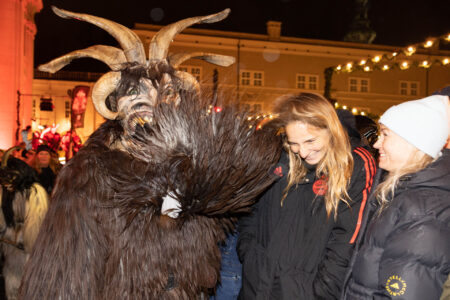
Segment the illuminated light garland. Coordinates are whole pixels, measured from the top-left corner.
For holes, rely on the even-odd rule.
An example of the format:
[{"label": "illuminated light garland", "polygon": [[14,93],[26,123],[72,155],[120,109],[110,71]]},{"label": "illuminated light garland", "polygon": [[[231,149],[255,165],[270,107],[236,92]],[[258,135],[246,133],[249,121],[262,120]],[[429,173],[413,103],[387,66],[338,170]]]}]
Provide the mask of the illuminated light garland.
[{"label": "illuminated light garland", "polygon": [[[437,37],[427,38],[424,42],[411,45],[397,51],[376,55],[367,59],[362,59],[358,61],[349,62],[344,65],[339,65],[334,67],[330,67],[331,71],[336,73],[345,72],[365,71],[366,72],[378,70],[386,71],[388,70],[395,69],[406,70],[414,66],[416,67],[429,68],[434,65],[448,66],[450,61],[448,57],[443,58],[438,56],[434,59],[430,59],[423,61],[416,61],[410,58],[414,55],[426,55],[426,53],[416,52],[420,49],[428,49],[437,45],[439,45],[439,41],[450,42],[450,34]],[[397,60],[403,59],[401,58],[411,60],[406,63],[403,61],[394,61]]]}]

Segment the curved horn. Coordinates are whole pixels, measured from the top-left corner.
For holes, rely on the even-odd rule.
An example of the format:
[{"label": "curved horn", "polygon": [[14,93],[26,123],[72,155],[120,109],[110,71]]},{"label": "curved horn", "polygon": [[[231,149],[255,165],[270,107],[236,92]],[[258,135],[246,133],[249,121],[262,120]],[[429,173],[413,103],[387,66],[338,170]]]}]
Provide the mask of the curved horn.
[{"label": "curved horn", "polygon": [[120,72],[108,72],[101,77],[96,83],[93,88],[92,93],[92,97],[93,103],[98,113],[107,119],[113,120],[117,117],[118,113],[117,112],[113,112],[107,108],[106,103],[106,99],[110,93],[115,90],[121,78]]},{"label": "curved horn", "polygon": [[101,61],[109,66],[113,70],[118,70],[122,64],[127,62],[124,52],[120,49],[115,47],[103,45],[97,45],[91,47],[74,51],[67,54],[63,56],[57,58],[45,64],[39,66],[38,69],[45,72],[54,73],[58,71],[68,64],[73,60],[79,58],[88,57],[96,59]]},{"label": "curved horn", "polygon": [[177,53],[169,56],[169,63],[175,68],[176,68],[185,61],[192,58],[204,60],[210,63],[221,66],[225,67],[229,66],[235,62],[235,58],[231,56],[221,55],[212,53],[196,52],[191,53]]},{"label": "curved horn", "polygon": [[7,166],[7,162],[12,152],[18,149],[20,149],[20,147],[16,146],[9,148],[4,154],[2,158],[1,164],[1,168],[3,169]]},{"label": "curved horn", "polygon": [[158,60],[165,59],[167,55],[168,51],[169,44],[177,34],[186,28],[194,24],[201,23],[212,23],[220,21],[227,17],[231,9],[226,9],[218,13],[205,16],[195,17],[184,19],[166,26],[156,33],[154,37],[152,38],[149,49],[149,60],[155,59]]},{"label": "curved horn", "polygon": [[194,89],[198,92],[196,93],[200,93],[200,86],[198,82],[194,76],[187,72],[181,71],[175,71],[175,76],[179,78],[182,84],[182,89],[186,90],[190,90]]},{"label": "curved horn", "polygon": [[144,48],[140,39],[133,31],[122,25],[112,21],[103,18],[90,15],[87,14],[75,13],[68,11],[52,6],[54,13],[63,18],[72,18],[77,19],[88,22],[101,28],[106,31],[111,35],[118,41],[121,46],[128,61],[129,62],[137,62],[141,64],[145,64],[146,60]]}]

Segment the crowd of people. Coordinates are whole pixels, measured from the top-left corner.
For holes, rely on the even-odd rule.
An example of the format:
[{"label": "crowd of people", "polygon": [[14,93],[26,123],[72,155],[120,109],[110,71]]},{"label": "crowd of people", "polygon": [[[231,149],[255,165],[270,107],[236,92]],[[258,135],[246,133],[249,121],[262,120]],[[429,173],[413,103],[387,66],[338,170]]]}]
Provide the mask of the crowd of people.
[{"label": "crowd of people", "polygon": [[284,153],[274,170],[279,179],[261,196],[249,215],[240,218],[237,231],[233,232],[222,247],[222,278],[212,299],[442,299],[450,299],[450,140],[450,108],[448,87],[427,98],[407,102],[391,107],[378,119],[379,132],[369,123],[362,124],[342,111],[335,112],[331,104],[319,95],[303,93],[281,97],[275,105],[276,121],[284,140]]},{"label": "crowd of people", "polygon": [[[362,124],[346,111],[336,111],[328,100],[317,94],[305,93],[284,96],[276,101],[274,109],[275,118],[270,123],[279,128],[284,150],[278,163],[272,170],[276,180],[259,198],[249,214],[240,216],[236,230],[231,233],[221,248],[222,256],[221,280],[213,292],[213,299],[449,299],[450,245],[450,106],[448,88],[421,100],[409,101],[389,108],[378,120],[379,133],[375,122]],[[22,133],[23,142],[12,155],[36,170],[38,181],[50,196],[60,167],[56,154],[61,148],[69,152],[65,140],[67,136],[61,138],[54,127],[38,137],[46,143],[37,143],[27,137],[34,134],[28,126]],[[76,132],[69,132],[69,142],[74,143]],[[74,144],[81,145],[81,139]]]}]

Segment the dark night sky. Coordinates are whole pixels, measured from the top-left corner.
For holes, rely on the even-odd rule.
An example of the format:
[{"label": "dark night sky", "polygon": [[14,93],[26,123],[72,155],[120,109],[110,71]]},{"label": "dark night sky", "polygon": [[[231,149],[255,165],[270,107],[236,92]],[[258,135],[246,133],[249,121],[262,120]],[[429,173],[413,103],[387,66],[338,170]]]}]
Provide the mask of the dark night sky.
[{"label": "dark night sky", "polygon": [[[349,31],[355,12],[355,0],[223,0],[187,0],[183,1],[165,0],[43,0],[44,6],[43,10],[35,16],[38,30],[35,42],[35,66],[39,65],[68,52],[98,44],[116,45],[115,40],[102,30],[85,22],[59,18],[50,9],[51,4],[70,11],[92,14],[112,20],[131,28],[136,23],[144,23],[165,25],[187,17],[205,15],[217,12],[228,7],[232,10],[228,18],[218,23],[198,25],[193,27],[222,30],[266,34],[266,21],[273,20],[282,21],[282,35],[305,38],[339,40]],[[439,36],[450,32],[450,0],[370,0],[369,17],[372,27],[378,34],[373,44],[392,45],[401,47],[424,41],[428,37]],[[64,70],[107,71],[107,67],[91,59],[81,59],[74,62]]]}]

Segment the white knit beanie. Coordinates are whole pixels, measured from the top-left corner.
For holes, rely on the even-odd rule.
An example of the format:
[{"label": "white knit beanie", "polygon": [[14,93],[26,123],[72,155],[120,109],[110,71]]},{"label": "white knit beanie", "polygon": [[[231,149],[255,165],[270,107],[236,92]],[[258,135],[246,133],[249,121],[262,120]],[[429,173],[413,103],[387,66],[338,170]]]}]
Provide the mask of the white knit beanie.
[{"label": "white knit beanie", "polygon": [[401,104],[390,107],[381,117],[379,122],[403,138],[418,149],[434,158],[438,157],[449,136],[449,116],[447,114],[448,96],[434,95],[418,100],[405,102]]}]

